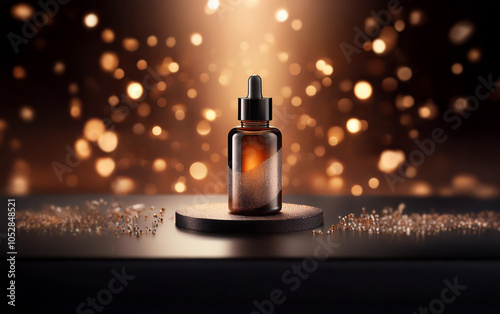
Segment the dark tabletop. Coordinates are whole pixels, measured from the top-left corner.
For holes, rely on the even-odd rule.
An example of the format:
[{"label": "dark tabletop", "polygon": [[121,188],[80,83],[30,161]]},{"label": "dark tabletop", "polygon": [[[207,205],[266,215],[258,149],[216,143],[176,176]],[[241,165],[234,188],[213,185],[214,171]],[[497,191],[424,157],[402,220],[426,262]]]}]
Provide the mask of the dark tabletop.
[{"label": "dark tabletop", "polygon": [[[175,259],[204,258],[214,259],[227,258],[302,258],[313,255],[314,250],[320,241],[334,242],[340,245],[329,257],[337,259],[498,259],[500,255],[500,232],[494,231],[478,234],[461,235],[444,232],[438,235],[426,236],[387,234],[370,234],[366,232],[338,231],[328,236],[326,232],[331,225],[338,222],[338,217],[353,213],[359,215],[364,206],[370,213],[373,208],[379,212],[386,206],[396,208],[401,202],[406,204],[405,213],[459,213],[478,212],[482,210],[500,210],[500,199],[448,198],[437,197],[419,198],[412,197],[366,196],[357,197],[345,196],[311,196],[289,195],[284,197],[284,202],[312,205],[324,209],[324,225],[320,228],[324,232],[322,236],[313,235],[311,230],[291,233],[254,235],[255,234],[216,234],[202,233],[179,228],[175,226],[174,213],[177,208],[203,202],[217,203],[226,201],[226,196],[206,196],[202,199],[193,195],[179,195],[149,196],[139,195],[121,196],[99,195],[40,195],[17,198],[17,211],[30,210],[34,211],[39,210],[45,205],[68,206],[84,206],[87,201],[102,199],[108,202],[117,201],[125,207],[140,203],[147,207],[166,208],[163,225],[159,226],[155,235],[144,236],[140,238],[123,236],[117,239],[115,235],[44,235],[24,232],[18,229],[17,238],[18,257],[23,258],[150,258]],[[6,216],[2,215],[2,225],[6,224]]]}]

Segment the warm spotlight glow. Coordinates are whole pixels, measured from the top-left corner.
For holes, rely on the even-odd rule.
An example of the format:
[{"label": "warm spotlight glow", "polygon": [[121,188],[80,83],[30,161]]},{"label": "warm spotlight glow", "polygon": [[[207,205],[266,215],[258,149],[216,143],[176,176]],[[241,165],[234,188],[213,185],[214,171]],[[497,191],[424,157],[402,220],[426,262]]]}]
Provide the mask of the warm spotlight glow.
[{"label": "warm spotlight glow", "polygon": [[210,8],[212,10],[216,10],[218,9],[220,4],[219,0],[208,0],[207,4],[208,8]]},{"label": "warm spotlight glow", "polygon": [[383,172],[388,173],[395,171],[405,160],[405,155],[403,151],[399,150],[384,150],[381,154],[378,162],[378,166],[379,170]]},{"label": "warm spotlight glow", "polygon": [[108,72],[112,72],[116,69],[117,69],[119,65],[119,61],[118,57],[115,53],[111,52],[105,52],[101,55],[100,60],[100,65],[103,70]]},{"label": "warm spotlight glow", "polygon": [[155,159],[153,163],[153,170],[156,172],[160,172],[164,171],[167,167],[167,164],[165,160],[160,158],[156,159]]},{"label": "warm spotlight glow", "polygon": [[380,54],[384,53],[386,49],[386,45],[384,41],[380,39],[377,39],[373,41],[372,45],[372,49],[375,53]]},{"label": "warm spotlight glow", "polygon": [[301,20],[297,19],[296,19],[292,21],[291,26],[293,30],[298,31],[302,28],[303,24]]},{"label": "warm spotlight glow", "polygon": [[80,159],[87,159],[91,156],[92,148],[89,142],[82,138],[76,141],[74,145],[74,148],[77,155]]},{"label": "warm spotlight glow", "polygon": [[23,21],[32,17],[34,13],[34,10],[32,6],[28,4],[23,3],[19,3],[12,6],[11,11],[12,16],[17,19]]},{"label": "warm spotlight glow", "polygon": [[108,157],[103,157],[105,158],[100,158],[96,160],[95,167],[96,170],[99,175],[103,177],[107,177],[111,175],[113,172],[115,168],[115,163],[112,158]]},{"label": "warm spotlight glow", "polygon": [[191,35],[191,43],[195,46],[200,46],[202,44],[203,40],[202,35],[198,33],[195,33]]},{"label": "warm spotlight glow", "polygon": [[408,67],[402,67],[398,68],[396,73],[398,78],[402,81],[407,81],[411,79],[412,75],[412,70]]},{"label": "warm spotlight glow", "polygon": [[103,135],[106,129],[104,124],[102,120],[96,118],[92,118],[88,120],[84,126],[83,133],[86,138],[90,141],[95,142]]},{"label": "warm spotlight glow", "polygon": [[361,121],[355,118],[352,118],[347,121],[346,126],[347,130],[351,133],[357,133],[362,129],[362,125]]},{"label": "warm spotlight glow", "polygon": [[176,73],[179,69],[179,64],[175,62],[173,62],[168,65],[168,67],[169,71],[173,73]]},{"label": "warm spotlight glow", "polygon": [[23,106],[20,111],[20,116],[23,121],[28,122],[34,121],[33,120],[35,116],[35,113],[32,107],[28,106]]},{"label": "warm spotlight glow", "polygon": [[152,129],[152,134],[156,136],[162,135],[161,134],[162,132],[162,128],[159,126],[154,126]]},{"label": "warm spotlight glow", "polygon": [[357,98],[363,100],[368,99],[372,94],[372,86],[366,81],[360,81],[356,83],[354,87],[354,93]]},{"label": "warm spotlight glow", "polygon": [[198,123],[196,128],[197,132],[201,135],[206,135],[210,133],[211,129],[211,128],[210,124],[206,121],[203,120]]},{"label": "warm spotlight glow", "polygon": [[138,99],[142,96],[143,92],[143,88],[141,84],[136,82],[130,82],[127,87],[127,93],[130,98],[135,100]]},{"label": "warm spotlight glow", "polygon": [[208,170],[205,164],[204,164],[200,162],[195,162],[190,166],[190,170],[189,170],[192,177],[197,180],[201,180],[205,178],[207,176]]},{"label": "warm spotlight glow", "polygon": [[362,195],[363,191],[363,188],[359,185],[353,185],[351,189],[351,191],[352,195],[357,196],[358,196]]},{"label": "warm spotlight glow", "polygon": [[379,180],[377,178],[373,177],[374,178],[371,178],[368,182],[369,187],[372,189],[377,189],[379,185]]},{"label": "warm spotlight glow", "polygon": [[283,9],[281,9],[277,11],[275,16],[277,21],[282,22],[286,21],[288,18],[288,14],[287,10]]},{"label": "warm spotlight glow", "polygon": [[115,150],[118,144],[118,138],[115,132],[111,131],[106,131],[98,140],[98,145],[101,150],[105,152],[111,152]]},{"label": "warm spotlight glow", "polygon": [[306,91],[305,89],[307,95],[311,97],[315,95],[316,95],[317,91],[316,87],[312,85],[310,85],[306,87]]},{"label": "warm spotlight glow", "polygon": [[215,111],[211,109],[207,109],[205,112],[205,118],[210,121],[211,121],[215,120],[216,116],[216,112]]},{"label": "warm spotlight glow", "polygon": [[98,19],[97,15],[93,13],[88,13],[84,18],[84,25],[89,28],[93,28],[96,26],[97,26],[99,20]]},{"label": "warm spotlight glow", "polygon": [[342,174],[342,173],[344,169],[343,164],[337,161],[331,161],[328,166],[326,170],[327,175],[330,176],[334,176]]},{"label": "warm spotlight glow", "polygon": [[185,192],[186,188],[186,187],[185,183],[181,182],[177,182],[176,184],[175,182],[174,188],[177,193],[181,193]]}]

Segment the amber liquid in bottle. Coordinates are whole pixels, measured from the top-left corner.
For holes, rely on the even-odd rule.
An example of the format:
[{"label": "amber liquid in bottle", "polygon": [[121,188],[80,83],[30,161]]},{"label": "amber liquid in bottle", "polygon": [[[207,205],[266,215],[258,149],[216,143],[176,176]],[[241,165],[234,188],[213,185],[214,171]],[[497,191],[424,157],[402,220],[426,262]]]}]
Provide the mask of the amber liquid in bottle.
[{"label": "amber liquid in bottle", "polygon": [[243,120],[240,127],[233,128],[228,134],[228,157],[229,177],[228,206],[230,211],[237,214],[250,215],[265,215],[278,213],[282,209],[281,159],[282,135],[278,128],[268,126],[270,121]]},{"label": "amber liquid in bottle", "polygon": [[281,180],[282,170],[281,150],[282,144],[281,132],[276,128],[269,126],[269,122],[272,118],[272,98],[262,96],[262,79],[257,75],[251,75],[248,80],[248,92],[247,97],[239,97],[238,102],[238,118],[241,122],[241,127],[233,128],[228,134],[228,207],[231,212],[244,215],[265,215],[278,213],[282,207],[282,184]]}]

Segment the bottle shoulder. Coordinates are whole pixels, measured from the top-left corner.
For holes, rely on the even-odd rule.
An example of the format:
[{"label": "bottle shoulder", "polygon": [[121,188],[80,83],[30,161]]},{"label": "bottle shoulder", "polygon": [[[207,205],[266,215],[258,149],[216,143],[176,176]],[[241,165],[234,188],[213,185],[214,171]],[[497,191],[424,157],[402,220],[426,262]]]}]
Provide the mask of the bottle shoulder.
[{"label": "bottle shoulder", "polygon": [[281,137],[281,132],[278,128],[271,126],[264,128],[251,128],[238,126],[231,129],[227,135],[232,136],[236,134],[246,135],[250,135],[255,134],[253,135],[266,134],[274,134],[277,136]]}]

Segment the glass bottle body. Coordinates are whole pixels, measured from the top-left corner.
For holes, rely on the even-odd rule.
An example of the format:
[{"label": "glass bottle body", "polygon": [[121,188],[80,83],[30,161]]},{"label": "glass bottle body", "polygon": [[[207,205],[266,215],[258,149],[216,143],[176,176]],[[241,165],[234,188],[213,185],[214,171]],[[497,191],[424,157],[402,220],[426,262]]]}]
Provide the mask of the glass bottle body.
[{"label": "glass bottle body", "polygon": [[232,129],[228,135],[228,206],[230,211],[237,214],[250,215],[265,215],[278,213],[282,207],[282,189],[281,180],[282,172],[281,157],[282,137],[279,129],[269,126],[269,121],[242,121],[241,126]]}]

